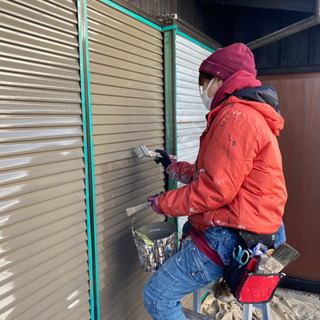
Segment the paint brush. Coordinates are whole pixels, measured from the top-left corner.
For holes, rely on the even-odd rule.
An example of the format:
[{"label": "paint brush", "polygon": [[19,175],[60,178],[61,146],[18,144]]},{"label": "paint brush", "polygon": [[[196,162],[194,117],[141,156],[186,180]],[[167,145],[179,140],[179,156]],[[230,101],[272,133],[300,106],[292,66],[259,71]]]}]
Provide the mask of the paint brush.
[{"label": "paint brush", "polygon": [[153,202],[152,201],[148,201],[134,207],[127,208],[126,211],[127,215],[130,216],[136,213],[137,212],[142,210],[152,205]]},{"label": "paint brush", "polygon": [[[133,153],[139,158],[148,157],[157,157],[162,158],[161,154],[154,151],[150,150],[144,145],[141,145],[133,149]],[[171,155],[172,159],[177,160],[177,158],[176,156],[172,156]]]},{"label": "paint brush", "polygon": [[299,257],[301,255],[295,249],[286,243],[283,243],[277,248],[267,260],[264,268],[264,272],[262,273],[277,273],[279,272],[293,261]]},{"label": "paint brush", "polygon": [[133,149],[133,153],[139,158],[148,157],[157,157],[155,156],[162,158],[162,157],[159,153],[149,150],[145,145],[141,145]]}]

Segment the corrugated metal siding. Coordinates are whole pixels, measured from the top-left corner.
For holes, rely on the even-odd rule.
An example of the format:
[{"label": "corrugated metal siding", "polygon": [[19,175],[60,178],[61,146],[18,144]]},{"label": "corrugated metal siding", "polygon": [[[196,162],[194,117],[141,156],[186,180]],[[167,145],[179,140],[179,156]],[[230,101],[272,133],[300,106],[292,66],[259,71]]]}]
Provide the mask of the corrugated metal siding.
[{"label": "corrugated metal siding", "polygon": [[[176,36],[176,79],[177,101],[176,103],[177,109],[176,119],[177,123],[177,154],[180,161],[187,161],[191,163],[195,163],[199,148],[199,138],[206,126],[206,122],[205,115],[209,112],[204,106],[200,97],[198,81],[199,73],[199,67],[202,61],[210,55],[210,51],[191,41],[178,34]],[[185,296],[182,302],[184,307],[191,309],[193,308],[193,294]],[[182,228],[188,217],[179,217],[179,235],[182,235]],[[183,185],[178,182],[178,186]]]},{"label": "corrugated metal siding", "polygon": [[[176,64],[177,108],[176,120],[177,124],[177,154],[180,161],[187,161],[191,163],[195,163],[199,148],[199,139],[206,126],[206,122],[205,115],[209,112],[204,106],[200,97],[198,81],[199,73],[199,67],[202,61],[212,53],[210,51],[191,41],[178,34],[176,36]],[[179,229],[181,234],[183,224],[187,221],[187,217],[181,217],[179,220]],[[179,182],[178,186],[182,185]]]},{"label": "corrugated metal siding", "polygon": [[177,122],[177,147],[179,159],[181,161],[187,161],[191,163],[195,162],[199,147],[199,137],[205,128],[206,124],[205,116],[208,112],[202,103],[199,92],[198,80],[199,74],[199,67],[202,61],[212,53],[199,45],[179,35],[176,36],[176,58],[177,98],[177,114],[176,118]]},{"label": "corrugated metal siding", "polygon": [[90,319],[90,312],[86,223],[83,147],[82,114],[80,94],[77,19],[76,1],[66,1],[60,5],[59,1],[1,1],[0,19],[3,26],[0,33],[1,46],[0,51],[1,76],[0,81],[0,154],[0,235],[0,274],[1,290],[0,319]]},{"label": "corrugated metal siding", "polygon": [[[150,274],[143,272],[140,268],[137,251],[133,242],[131,232],[131,219],[126,216],[125,208],[145,202],[147,197],[164,189],[164,175],[162,169],[150,159],[138,159],[133,156],[132,149],[141,144],[146,144],[150,149],[163,148],[164,136],[163,112],[164,112],[163,98],[162,33],[151,27],[99,1],[90,0],[88,4],[88,28],[89,50],[90,81],[92,108],[92,121],[96,202],[97,243],[99,275],[99,292],[102,319],[150,319],[144,308],[142,293],[143,286]],[[164,219],[156,215],[150,208],[136,215],[136,226]]]}]

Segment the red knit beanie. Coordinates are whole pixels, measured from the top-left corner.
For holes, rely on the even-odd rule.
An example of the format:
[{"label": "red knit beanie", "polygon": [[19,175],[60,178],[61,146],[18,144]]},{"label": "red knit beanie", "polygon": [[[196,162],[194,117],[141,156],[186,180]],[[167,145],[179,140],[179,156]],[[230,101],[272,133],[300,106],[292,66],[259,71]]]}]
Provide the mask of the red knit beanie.
[{"label": "red knit beanie", "polygon": [[241,70],[244,70],[256,76],[257,72],[255,67],[254,56],[252,52],[248,47],[241,43],[235,43],[231,45],[224,48],[219,49],[213,53],[206,59],[202,62],[198,72],[204,72],[210,74],[219,78],[225,80],[235,73]]}]

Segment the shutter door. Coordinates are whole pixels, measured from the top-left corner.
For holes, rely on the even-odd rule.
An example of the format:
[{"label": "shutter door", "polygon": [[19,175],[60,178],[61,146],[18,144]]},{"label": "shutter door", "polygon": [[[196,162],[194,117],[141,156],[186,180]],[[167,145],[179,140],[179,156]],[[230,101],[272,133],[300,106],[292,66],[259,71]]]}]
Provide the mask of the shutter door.
[{"label": "shutter door", "polygon": [[1,65],[0,102],[0,229],[1,235],[0,272],[1,290],[0,319],[90,319],[90,311],[86,225],[82,117],[80,90],[76,1],[24,1],[1,1],[0,19],[3,26],[0,32],[1,43],[0,54]]},{"label": "shutter door", "polygon": [[[210,51],[191,41],[178,34],[176,36],[176,69],[177,113],[176,117],[177,125],[177,154],[180,161],[187,161],[191,163],[195,163],[199,148],[199,139],[206,126],[206,121],[205,117],[208,111],[204,106],[200,97],[198,81],[200,63],[212,53]],[[179,234],[181,235],[183,224],[187,221],[187,217],[181,217],[179,220]],[[179,182],[178,186],[182,185]]]},{"label": "shutter door", "polygon": [[[136,249],[132,239],[131,228],[132,217],[128,218],[124,209],[145,202],[147,197],[164,189],[164,175],[161,166],[157,166],[150,158],[138,159],[133,156],[132,149],[144,143],[149,149],[163,148],[164,136],[163,114],[164,110],[163,94],[162,37],[161,32],[100,1],[92,1],[88,2],[88,24],[89,58],[93,143],[95,177],[97,241],[101,319],[150,319],[144,308],[142,293],[143,287],[150,274],[141,270]],[[163,220],[149,208],[136,214],[135,227],[148,223]]]},{"label": "shutter door", "polygon": [[212,53],[199,45],[177,34],[176,39],[176,47],[177,89],[177,147],[179,159],[181,161],[187,161],[191,163],[195,162],[199,147],[199,138],[206,126],[206,122],[205,115],[209,112],[202,103],[199,92],[198,80],[200,63]]}]

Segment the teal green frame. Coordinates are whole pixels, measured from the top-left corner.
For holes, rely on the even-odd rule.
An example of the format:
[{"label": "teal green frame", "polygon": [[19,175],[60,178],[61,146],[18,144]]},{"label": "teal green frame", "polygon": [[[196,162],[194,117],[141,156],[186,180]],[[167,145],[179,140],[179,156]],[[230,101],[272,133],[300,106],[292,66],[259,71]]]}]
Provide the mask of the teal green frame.
[{"label": "teal green frame", "polygon": [[203,44],[196,40],[184,33],[178,30],[176,30],[176,34],[178,34],[194,43],[202,47],[203,48],[209,50],[207,51],[215,52],[215,50]]},{"label": "teal green frame", "polygon": [[[86,197],[87,219],[88,252],[89,270],[89,277],[90,283],[89,287],[90,295],[90,307],[91,319],[95,320],[95,313],[97,316],[97,320],[101,319],[100,318],[99,293],[98,268],[97,254],[93,254],[93,250],[97,252],[96,220],[95,208],[94,171],[93,146],[92,139],[91,97],[90,94],[90,79],[88,53],[89,53],[88,45],[87,14],[87,5],[86,0],[77,0],[78,20],[79,55],[80,67],[81,89],[82,110],[82,114],[84,138],[83,137],[84,147],[85,173],[85,187]],[[89,170],[91,171],[92,189],[91,194],[89,191]],[[89,168],[88,161],[88,155],[91,155],[91,168]],[[87,74],[87,81],[85,84],[84,68],[86,68]],[[95,280],[96,292],[93,291],[94,275],[96,275]],[[85,46],[86,56],[86,61],[84,61],[84,57],[83,46]],[[93,203],[93,209],[90,213],[90,199]],[[86,105],[85,95],[87,91],[88,98],[88,105]],[[85,42],[83,44],[83,27],[84,31]],[[83,12],[84,14],[84,27],[82,24]],[[88,124],[86,117],[87,113],[89,119]],[[87,139],[88,134],[90,138],[89,143]],[[91,226],[91,217],[93,222]]]}]

